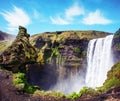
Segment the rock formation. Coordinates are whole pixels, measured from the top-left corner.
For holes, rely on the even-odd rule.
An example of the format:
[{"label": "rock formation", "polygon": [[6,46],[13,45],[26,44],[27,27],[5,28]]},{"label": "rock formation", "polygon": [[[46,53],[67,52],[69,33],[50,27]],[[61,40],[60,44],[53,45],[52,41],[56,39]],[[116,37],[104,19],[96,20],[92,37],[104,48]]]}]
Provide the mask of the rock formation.
[{"label": "rock formation", "polygon": [[36,62],[37,54],[35,48],[30,44],[29,39],[30,35],[26,33],[28,32],[27,31],[24,27],[20,26],[19,27],[19,31],[18,35],[15,40],[10,47],[9,47],[1,54],[0,59],[0,65],[1,65],[6,68],[11,70],[16,71],[22,66],[26,64],[34,63]]},{"label": "rock formation", "polygon": [[115,61],[116,62],[120,61],[120,54],[119,56],[120,52],[120,28],[119,30],[115,32],[113,40],[113,46],[112,47]]}]

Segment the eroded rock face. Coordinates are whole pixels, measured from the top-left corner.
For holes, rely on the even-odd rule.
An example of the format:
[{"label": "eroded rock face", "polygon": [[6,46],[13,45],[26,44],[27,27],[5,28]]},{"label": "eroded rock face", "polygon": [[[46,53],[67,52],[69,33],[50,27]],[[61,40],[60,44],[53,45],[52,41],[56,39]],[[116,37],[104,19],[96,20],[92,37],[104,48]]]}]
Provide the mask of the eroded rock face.
[{"label": "eroded rock face", "polygon": [[120,54],[119,56],[120,52],[120,29],[117,31],[116,31],[115,35],[114,33],[113,43],[112,47],[115,61],[116,62],[120,61]]},{"label": "eroded rock face", "polygon": [[29,39],[30,35],[28,34],[27,33],[27,29],[21,26],[19,26],[19,31],[18,35],[15,40],[10,47],[9,47],[1,54],[0,59],[0,65],[2,65],[6,68],[14,71],[18,70],[19,67],[23,65],[36,62],[37,54],[37,53],[34,47],[29,43]]}]

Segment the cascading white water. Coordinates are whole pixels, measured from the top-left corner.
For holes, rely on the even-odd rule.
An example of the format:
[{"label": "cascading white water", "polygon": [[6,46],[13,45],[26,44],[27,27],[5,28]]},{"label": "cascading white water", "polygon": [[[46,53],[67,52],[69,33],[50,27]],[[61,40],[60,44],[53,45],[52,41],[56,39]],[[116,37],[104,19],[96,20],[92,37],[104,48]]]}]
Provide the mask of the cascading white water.
[{"label": "cascading white water", "polygon": [[87,71],[85,80],[86,86],[94,88],[94,87],[98,87],[103,85],[104,82],[107,77],[107,73],[110,69],[114,63],[113,60],[111,48],[112,44],[113,35],[110,35],[104,38],[100,38],[91,40],[88,45],[87,56]]}]

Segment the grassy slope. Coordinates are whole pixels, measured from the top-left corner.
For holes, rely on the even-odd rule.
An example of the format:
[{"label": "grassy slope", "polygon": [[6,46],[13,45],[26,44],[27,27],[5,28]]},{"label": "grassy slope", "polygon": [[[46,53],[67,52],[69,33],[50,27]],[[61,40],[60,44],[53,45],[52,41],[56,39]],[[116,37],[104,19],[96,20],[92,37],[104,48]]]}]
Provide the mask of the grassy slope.
[{"label": "grassy slope", "polygon": [[106,81],[105,82],[103,86],[105,89],[105,90],[109,90],[110,88],[119,87],[120,87],[120,60],[118,63],[114,65],[110,71],[108,72]]},{"label": "grassy slope", "polygon": [[57,32],[52,32],[44,33],[40,33],[33,36],[32,36],[30,40],[32,41],[37,39],[39,37],[44,37],[46,39],[51,38],[49,39],[54,39],[56,35],[56,38],[57,40],[65,38],[63,39],[71,38],[69,39],[73,38],[77,39],[75,38],[77,37],[81,39],[83,38],[92,39],[97,38],[104,37],[109,34],[112,34],[110,33],[99,31],[90,30],[88,31],[62,31],[61,34],[57,34]]},{"label": "grassy slope", "polygon": [[12,42],[4,40],[5,41],[0,41],[0,53],[4,51],[7,47],[11,45]]}]

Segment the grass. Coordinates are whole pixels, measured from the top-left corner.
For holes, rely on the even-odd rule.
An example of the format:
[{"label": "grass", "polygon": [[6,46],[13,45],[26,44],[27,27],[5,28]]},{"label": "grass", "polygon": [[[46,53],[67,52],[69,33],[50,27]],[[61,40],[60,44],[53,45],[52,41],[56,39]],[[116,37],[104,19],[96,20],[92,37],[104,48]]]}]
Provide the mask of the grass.
[{"label": "grass", "polygon": [[39,90],[41,89],[37,86],[33,86],[29,85],[26,78],[24,73],[23,73],[17,72],[19,73],[15,73],[13,76],[13,82],[16,88],[21,91],[24,91],[31,94],[36,95],[46,96],[57,97],[64,97],[66,96],[62,93],[57,91],[45,91]]},{"label": "grass", "polygon": [[119,87],[120,85],[120,62],[118,62],[118,63],[114,65],[110,71],[108,73],[107,78],[103,86],[103,87],[105,90],[109,90],[111,88],[115,87]]},{"label": "grass", "polygon": [[79,93],[74,92],[71,94],[66,96],[66,98],[75,100],[76,99],[80,97],[84,94],[88,95],[93,94],[91,95],[95,94],[99,94],[100,93],[96,90],[91,88],[85,87],[83,87],[79,92]]},{"label": "grass", "polygon": [[65,96],[62,92],[56,91],[44,91],[36,90],[33,95],[36,96],[36,95],[47,96],[55,97],[60,98],[65,97]]},{"label": "grass", "polygon": [[39,89],[39,87],[35,86],[33,86],[29,85],[26,78],[24,73],[22,73],[18,72],[19,73],[15,73],[13,76],[13,82],[15,86],[18,90],[25,91],[25,92],[32,93],[32,95],[35,91]]},{"label": "grass", "polygon": [[11,42],[5,41],[0,41],[0,53],[4,51],[6,49],[7,49],[8,46],[10,46]]}]

